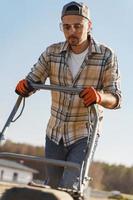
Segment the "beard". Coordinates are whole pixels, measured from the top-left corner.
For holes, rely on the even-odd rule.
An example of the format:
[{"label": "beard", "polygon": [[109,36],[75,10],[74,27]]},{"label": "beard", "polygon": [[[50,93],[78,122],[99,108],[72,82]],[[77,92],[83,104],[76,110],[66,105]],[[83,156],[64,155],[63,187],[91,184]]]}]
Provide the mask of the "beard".
[{"label": "beard", "polygon": [[78,37],[74,36],[69,36],[67,40],[71,47],[72,46],[76,46],[80,44],[80,41]]}]

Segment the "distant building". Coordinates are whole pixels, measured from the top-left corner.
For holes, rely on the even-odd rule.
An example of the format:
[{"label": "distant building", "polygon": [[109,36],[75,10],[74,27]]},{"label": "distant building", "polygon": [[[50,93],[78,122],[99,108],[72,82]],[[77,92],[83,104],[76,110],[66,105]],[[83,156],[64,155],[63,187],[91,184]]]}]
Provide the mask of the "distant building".
[{"label": "distant building", "polygon": [[13,182],[15,182],[25,184],[29,183],[33,179],[33,175],[34,173],[38,173],[39,172],[35,170],[23,165],[16,162],[4,159],[0,159],[0,181]]}]

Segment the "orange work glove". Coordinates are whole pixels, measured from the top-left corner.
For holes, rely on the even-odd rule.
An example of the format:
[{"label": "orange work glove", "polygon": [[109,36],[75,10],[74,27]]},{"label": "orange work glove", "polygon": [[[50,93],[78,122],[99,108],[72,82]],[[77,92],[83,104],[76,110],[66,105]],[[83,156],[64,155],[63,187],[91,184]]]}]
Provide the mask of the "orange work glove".
[{"label": "orange work glove", "polygon": [[84,89],[80,92],[79,96],[82,98],[83,98],[83,102],[86,107],[94,103],[96,103],[100,104],[101,100],[101,96],[99,92],[98,92],[92,87],[88,87]]},{"label": "orange work glove", "polygon": [[33,87],[31,86],[28,80],[24,79],[22,80],[20,80],[17,85],[15,91],[17,94],[23,97],[28,97],[30,94],[30,92],[34,91]]}]

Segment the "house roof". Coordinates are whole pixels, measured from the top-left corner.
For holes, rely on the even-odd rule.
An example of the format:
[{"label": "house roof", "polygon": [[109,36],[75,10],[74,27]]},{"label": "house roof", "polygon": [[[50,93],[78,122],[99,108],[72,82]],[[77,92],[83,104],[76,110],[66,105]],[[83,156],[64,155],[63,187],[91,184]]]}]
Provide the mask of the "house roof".
[{"label": "house roof", "polygon": [[4,159],[0,159],[0,166],[7,167],[8,168],[12,168],[20,170],[34,173],[38,173],[38,171],[23,165],[14,161]]}]

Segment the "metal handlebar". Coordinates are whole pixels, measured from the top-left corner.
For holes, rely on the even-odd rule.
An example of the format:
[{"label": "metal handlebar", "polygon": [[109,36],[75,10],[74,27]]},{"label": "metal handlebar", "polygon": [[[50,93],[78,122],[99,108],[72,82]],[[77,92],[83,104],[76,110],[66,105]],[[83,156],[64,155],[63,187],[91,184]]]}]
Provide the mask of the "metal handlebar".
[{"label": "metal handlebar", "polygon": [[81,92],[82,88],[74,87],[67,86],[65,87],[66,86],[52,85],[38,84],[30,82],[31,87],[32,87],[37,90],[40,89],[48,90],[62,92],[73,94],[74,93],[75,94],[79,94]]},{"label": "metal handlebar", "polygon": [[[31,87],[32,87],[36,90],[42,89],[47,90],[56,91],[68,93],[73,94],[79,94],[81,92],[82,88],[68,87],[61,86],[55,85],[50,85],[38,84],[30,82]],[[0,141],[4,138],[4,134],[5,130],[9,127],[11,122],[12,122],[17,111],[20,105],[23,98],[24,97],[20,96],[17,99],[17,100],[7,120],[1,132],[0,133]]]}]

